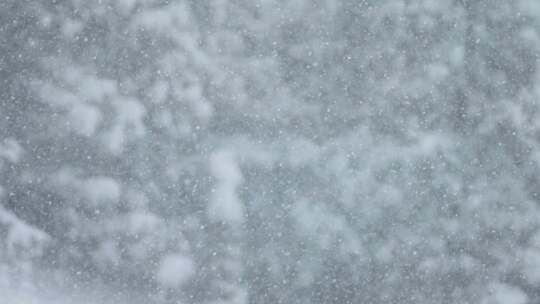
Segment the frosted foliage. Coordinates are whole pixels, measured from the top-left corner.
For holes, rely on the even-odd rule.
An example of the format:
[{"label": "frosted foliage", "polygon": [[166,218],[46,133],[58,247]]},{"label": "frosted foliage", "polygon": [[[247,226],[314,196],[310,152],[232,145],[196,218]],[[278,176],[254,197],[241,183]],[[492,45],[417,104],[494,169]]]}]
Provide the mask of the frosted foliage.
[{"label": "frosted foliage", "polygon": [[[98,79],[88,71],[68,67],[63,70],[57,71],[56,74],[60,81],[64,81],[67,83],[62,87],[57,87],[47,83],[39,83],[38,86],[44,101],[58,108],[68,112],[65,123],[69,125],[71,130],[82,135],[89,136],[94,135],[103,118],[99,105],[104,102],[106,98],[116,92],[116,88],[113,82],[109,80]],[[64,62],[54,61],[50,65],[64,65]]]},{"label": "frosted foliage", "polygon": [[56,183],[57,187],[66,188],[73,191],[77,191],[76,196],[86,200],[91,206],[98,206],[100,205],[118,201],[121,194],[121,188],[117,181],[112,178],[103,176],[93,176],[85,178],[81,178],[77,176],[70,170],[62,170],[56,174]]},{"label": "frosted foliage", "polygon": [[540,297],[540,2],[536,0],[316,0],[65,0],[61,1],[1,0],[0,5],[0,304],[35,303],[275,304],[371,303],[384,304],[472,303],[491,304],[534,304]]},{"label": "frosted foliage", "polygon": [[119,98],[114,104],[116,111],[116,120],[110,129],[105,132],[104,139],[106,147],[114,154],[119,154],[122,152],[127,141],[126,137],[130,135],[138,137],[144,135],[144,127],[142,121],[145,110],[143,106],[135,100],[125,99]]},{"label": "frosted foliage", "polygon": [[[0,183],[0,232],[2,236],[0,240],[0,288],[3,288],[2,284],[7,284],[4,280],[9,281],[9,277],[5,277],[9,271],[14,271],[22,275],[27,275],[31,269],[30,260],[41,255],[43,251],[45,243],[49,240],[46,233],[26,223],[4,207],[4,203],[6,199],[6,194],[4,189]],[[17,163],[22,155],[22,148],[16,140],[9,138],[3,141],[0,147],[0,164],[6,161],[13,163]],[[0,165],[0,173],[2,169]]]},{"label": "frosted foliage", "polygon": [[0,225],[4,231],[7,231],[4,242],[1,247],[5,251],[2,253],[9,257],[17,259],[29,259],[33,257],[38,256],[42,253],[43,246],[48,236],[43,232],[25,223],[19,219],[13,214],[1,207],[0,212]]}]

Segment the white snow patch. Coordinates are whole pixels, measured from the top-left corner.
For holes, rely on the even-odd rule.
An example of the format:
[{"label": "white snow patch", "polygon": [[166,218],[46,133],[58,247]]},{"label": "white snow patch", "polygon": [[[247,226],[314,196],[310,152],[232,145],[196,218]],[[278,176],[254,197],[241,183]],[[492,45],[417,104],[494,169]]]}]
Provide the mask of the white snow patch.
[{"label": "white snow patch", "polygon": [[190,13],[187,7],[181,3],[180,4],[174,3],[176,4],[171,4],[165,9],[146,10],[135,18],[134,27],[142,27],[151,30],[168,32],[175,28],[181,28],[189,25],[190,18]]},{"label": "white snow patch", "polygon": [[119,12],[123,15],[127,15],[130,13],[131,13],[137,2],[137,0],[119,0],[115,2]]},{"label": "white snow patch", "polygon": [[125,137],[122,126],[118,125],[115,125],[108,131],[104,134],[103,139],[104,143],[110,152],[115,155],[122,154],[125,143]]},{"label": "white snow patch", "polygon": [[23,151],[22,147],[19,145],[17,141],[11,138],[7,138],[1,143],[0,144],[0,158],[4,158],[10,162],[14,163],[18,162]]},{"label": "white snow patch", "polygon": [[129,215],[129,230],[131,234],[138,234],[153,231],[155,231],[161,223],[161,219],[157,216],[151,213],[147,212],[139,211],[135,211]]},{"label": "white snow patch", "polygon": [[101,103],[107,100],[108,97],[115,96],[118,94],[117,90],[117,86],[115,81],[108,79],[100,79],[93,75],[89,76],[86,76],[83,81],[84,81],[78,88],[78,95],[80,96],[80,100],[87,100],[93,103]]},{"label": "white snow patch", "polygon": [[185,256],[178,254],[171,254],[164,257],[161,262],[158,269],[156,277],[159,283],[166,287],[173,288],[177,287],[183,284],[195,274],[195,265],[193,261],[189,258]]},{"label": "white snow patch", "polygon": [[429,65],[428,64],[427,71],[429,74],[431,79],[433,79],[437,81],[442,81],[448,76],[450,72],[447,66],[441,63],[433,63]]},{"label": "white snow patch", "polygon": [[88,104],[82,103],[74,103],[71,109],[70,116],[70,122],[74,129],[76,133],[85,136],[92,136],[95,132],[101,121],[102,117],[101,113],[97,107]]},{"label": "white snow patch", "polygon": [[523,273],[529,282],[536,284],[540,283],[540,251],[536,249],[528,249],[524,251],[523,256],[524,265],[523,268]]},{"label": "white snow patch", "polygon": [[94,259],[98,262],[100,266],[104,268],[112,265],[114,266],[119,265],[121,259],[121,255],[116,241],[112,240],[106,240],[101,243],[96,251],[92,254]]},{"label": "white snow patch", "polygon": [[501,283],[492,283],[488,288],[490,295],[481,303],[486,304],[525,304],[528,302],[528,298],[526,294],[520,289],[516,287]]},{"label": "white snow patch", "polygon": [[[83,66],[74,66],[70,64],[61,62],[57,62],[56,65],[64,64],[68,67],[60,72],[58,76],[61,80],[66,82],[69,93],[75,94],[78,102],[84,103],[88,102],[93,103],[101,103],[107,100],[107,97],[109,97],[117,95],[117,86],[115,81],[111,79],[105,79],[101,78],[93,71]],[[66,89],[62,88],[57,88],[58,91],[67,93]],[[48,100],[55,98],[55,95],[47,97]]]},{"label": "white snow patch", "polygon": [[[17,258],[23,259],[38,256],[42,253],[43,245],[49,240],[49,236],[42,231],[27,224],[21,220],[12,213],[5,209],[0,204],[0,229],[7,230],[7,236],[5,240],[0,240],[0,242],[4,243],[7,249],[7,253],[11,255],[17,255]],[[22,252],[24,256],[20,256]]]},{"label": "white snow patch", "polygon": [[72,38],[77,34],[83,29],[83,24],[80,22],[70,18],[66,18],[63,23],[62,26],[62,34],[69,38]]},{"label": "white snow patch", "polygon": [[158,81],[150,88],[150,92],[149,94],[152,102],[159,104],[163,103],[166,100],[169,93],[169,86],[167,82],[163,81]]},{"label": "white snow patch", "polygon": [[144,106],[138,101],[134,99],[126,98],[116,103],[115,105],[117,109],[118,121],[126,127],[130,126],[134,128],[135,135],[142,136],[144,132],[144,126],[143,119],[146,111]]},{"label": "white snow patch", "polygon": [[528,16],[534,16],[532,17],[540,16],[540,2],[536,1],[521,0],[517,3],[519,4],[520,12]]},{"label": "white snow patch", "polygon": [[116,108],[116,117],[114,125],[105,133],[103,138],[106,146],[112,154],[118,155],[122,153],[126,142],[126,132],[131,132],[135,136],[140,137],[144,135],[145,129],[143,120],[146,112],[145,108],[141,103],[134,99],[128,98],[122,98],[117,100],[116,100],[114,104]]},{"label": "white snow patch", "polygon": [[237,193],[237,188],[241,185],[243,178],[234,153],[227,150],[222,150],[211,155],[210,160],[210,169],[212,174],[216,180],[216,184],[213,190],[208,208],[210,218],[217,220],[222,220],[228,222],[237,223],[242,221],[244,214],[244,207]]},{"label": "white snow patch", "polygon": [[323,249],[329,249],[334,247],[336,239],[341,238],[342,241],[338,249],[336,247],[336,254],[362,253],[364,249],[355,232],[350,229],[345,221],[341,216],[333,214],[326,206],[312,203],[306,199],[300,199],[296,203],[290,213],[294,217],[297,226],[298,232],[311,238],[315,235],[319,247]]},{"label": "white snow patch", "polygon": [[193,107],[195,115],[200,119],[204,121],[208,120],[212,117],[214,110],[213,106],[208,102],[207,102],[202,99],[197,100],[199,101],[194,101],[193,103]]},{"label": "white snow patch", "polygon": [[298,139],[293,142],[289,152],[289,161],[293,167],[298,167],[310,163],[312,163],[319,159],[321,152],[320,147],[311,141],[304,139]]},{"label": "white snow patch", "polygon": [[118,182],[112,178],[103,176],[96,176],[86,179],[81,185],[81,189],[85,196],[92,204],[97,205],[104,203],[110,202],[114,202],[118,201],[121,194],[121,188]]}]

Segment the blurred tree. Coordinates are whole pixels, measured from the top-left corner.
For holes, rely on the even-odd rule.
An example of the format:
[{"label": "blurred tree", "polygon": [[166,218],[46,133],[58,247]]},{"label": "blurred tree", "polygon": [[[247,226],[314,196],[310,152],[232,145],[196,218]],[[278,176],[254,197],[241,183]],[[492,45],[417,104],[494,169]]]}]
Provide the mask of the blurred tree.
[{"label": "blurred tree", "polygon": [[67,0],[48,3],[3,1],[1,54],[0,137],[26,151],[23,161],[3,167],[9,177],[2,184],[11,194],[4,205],[9,218],[26,221],[47,232],[55,242],[47,252],[48,265],[121,284],[153,295],[155,302],[238,303],[428,303],[437,302],[524,303],[538,296],[540,249],[538,241],[538,96],[539,8],[534,0],[515,1],[400,1],[162,0],[85,1]]}]

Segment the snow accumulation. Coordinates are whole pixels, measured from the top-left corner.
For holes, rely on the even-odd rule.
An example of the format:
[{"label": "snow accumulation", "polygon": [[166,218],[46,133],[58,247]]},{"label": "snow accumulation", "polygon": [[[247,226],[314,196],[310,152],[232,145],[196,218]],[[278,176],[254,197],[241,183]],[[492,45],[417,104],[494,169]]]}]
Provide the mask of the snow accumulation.
[{"label": "snow accumulation", "polygon": [[220,220],[237,223],[241,222],[244,214],[244,207],[237,193],[237,188],[241,185],[243,177],[237,162],[234,152],[227,150],[220,150],[211,155],[210,160],[210,169],[212,174],[216,180],[216,184],[212,192],[211,198],[208,209],[209,216],[216,220]]},{"label": "snow accumulation", "polygon": [[177,287],[184,283],[195,274],[195,265],[191,259],[185,256],[178,254],[172,254],[163,258],[158,270],[157,275],[157,279],[163,286],[171,288]]}]

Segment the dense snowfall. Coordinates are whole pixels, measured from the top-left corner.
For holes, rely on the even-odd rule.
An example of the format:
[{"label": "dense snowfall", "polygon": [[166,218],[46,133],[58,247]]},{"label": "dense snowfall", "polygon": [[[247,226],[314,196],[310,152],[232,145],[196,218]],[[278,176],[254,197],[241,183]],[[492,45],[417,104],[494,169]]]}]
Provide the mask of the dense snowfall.
[{"label": "dense snowfall", "polygon": [[0,304],[106,304],[110,303],[203,304],[429,304],[433,303],[540,304],[540,0],[0,0]]}]

